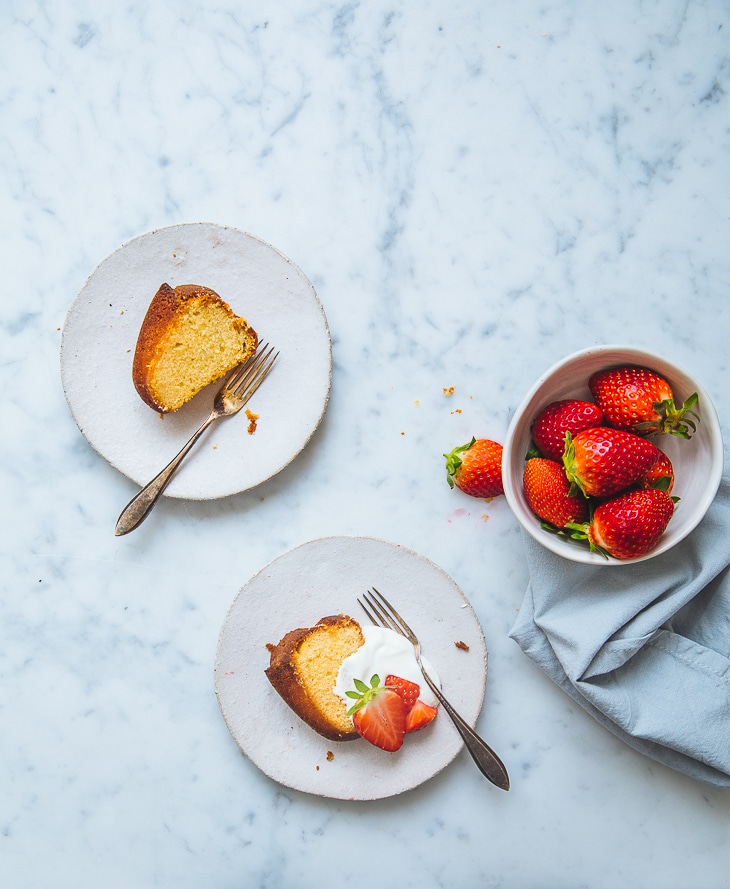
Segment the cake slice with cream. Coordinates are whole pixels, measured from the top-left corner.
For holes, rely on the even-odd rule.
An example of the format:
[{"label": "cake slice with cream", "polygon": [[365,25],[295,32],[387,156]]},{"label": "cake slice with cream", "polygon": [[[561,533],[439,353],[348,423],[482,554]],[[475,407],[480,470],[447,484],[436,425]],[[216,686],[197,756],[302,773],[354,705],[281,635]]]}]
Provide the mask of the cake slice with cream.
[{"label": "cake slice with cream", "polygon": [[[411,644],[403,637],[391,630],[373,626],[362,627],[347,615],[323,617],[314,627],[291,630],[275,645],[269,645],[270,664],[265,673],[274,688],[293,711],[320,735],[331,740],[344,741],[363,737],[378,746],[393,751],[400,747],[404,734],[422,728],[434,718],[438,702],[423,678]],[[440,687],[440,680],[432,666],[423,662],[431,678]],[[384,730],[380,723],[391,719],[397,721],[397,729],[387,725]]]}]

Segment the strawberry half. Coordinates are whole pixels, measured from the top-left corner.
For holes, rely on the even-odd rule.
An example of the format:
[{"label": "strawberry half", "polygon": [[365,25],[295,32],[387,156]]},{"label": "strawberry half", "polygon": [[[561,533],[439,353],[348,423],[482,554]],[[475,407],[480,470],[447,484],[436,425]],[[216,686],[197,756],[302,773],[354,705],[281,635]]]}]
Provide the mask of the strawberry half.
[{"label": "strawberry half", "polygon": [[541,455],[550,459],[560,461],[564,452],[566,433],[575,435],[584,429],[603,425],[603,414],[600,408],[594,403],[577,399],[567,399],[551,403],[539,413],[532,426],[532,438]]},{"label": "strawberry half", "polygon": [[643,556],[653,549],[666,529],[674,511],[674,499],[664,491],[656,489],[635,489],[600,504],[595,510],[589,524],[567,526],[573,530],[573,539],[587,539],[592,550],[613,556],[618,559],[628,559]]},{"label": "strawberry half", "polygon": [[657,447],[650,442],[635,434],[607,427],[585,429],[572,438],[568,432],[563,462],[567,477],[573,487],[572,493],[579,488],[585,496],[608,497],[636,483],[657,461]]},{"label": "strawberry half", "polygon": [[410,733],[420,730],[432,722],[438,713],[437,708],[431,706],[419,699],[415,703],[406,715],[405,729],[406,733]]},{"label": "strawberry half", "polygon": [[644,435],[669,433],[688,439],[696,430],[696,421],[700,418],[694,409],[698,403],[698,393],[692,394],[680,407],[676,406],[673,392],[667,380],[658,374],[646,368],[629,366],[612,368],[594,373],[589,380],[590,391],[604,414],[606,424],[618,428]]},{"label": "strawberry half", "polygon": [[455,448],[450,453],[442,455],[446,458],[447,480],[451,489],[455,486],[468,495],[480,498],[490,498],[503,494],[502,473],[502,445],[489,439],[477,439],[473,437],[469,443]]},{"label": "strawberry half", "polygon": [[558,528],[563,528],[570,523],[582,523],[588,520],[588,501],[579,492],[571,494],[571,484],[561,463],[544,458],[533,457],[526,462],[523,477],[523,486],[528,506],[540,519]]},{"label": "strawberry half", "polygon": [[357,701],[347,712],[352,716],[354,728],[368,742],[388,752],[394,752],[402,746],[405,733],[406,711],[402,698],[395,690],[380,685],[380,677],[376,674],[371,679],[369,687],[363,680],[355,679],[355,691],[347,691],[345,695]]}]

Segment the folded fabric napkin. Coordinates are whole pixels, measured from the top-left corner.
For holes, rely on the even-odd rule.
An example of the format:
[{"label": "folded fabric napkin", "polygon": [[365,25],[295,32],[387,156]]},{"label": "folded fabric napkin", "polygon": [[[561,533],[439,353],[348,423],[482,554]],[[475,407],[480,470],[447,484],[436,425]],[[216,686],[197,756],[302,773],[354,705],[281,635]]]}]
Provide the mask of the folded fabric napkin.
[{"label": "folded fabric napkin", "polygon": [[690,535],[666,553],[644,562],[617,567],[589,566],[570,562],[546,550],[524,533],[524,542],[531,578],[520,612],[510,636],[557,684],[599,722],[638,751],[674,769],[714,785],[730,787],[730,478],[723,478],[718,494],[703,520]]}]

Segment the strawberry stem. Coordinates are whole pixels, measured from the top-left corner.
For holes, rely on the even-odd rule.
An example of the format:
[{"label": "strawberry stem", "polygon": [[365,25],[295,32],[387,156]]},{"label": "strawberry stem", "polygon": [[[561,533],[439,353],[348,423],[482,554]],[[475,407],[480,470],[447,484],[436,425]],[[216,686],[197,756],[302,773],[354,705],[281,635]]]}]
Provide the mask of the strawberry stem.
[{"label": "strawberry stem", "polygon": [[673,398],[669,398],[663,401],[654,403],[653,408],[660,417],[659,421],[648,421],[637,425],[635,431],[640,434],[671,434],[688,440],[696,430],[698,425],[695,421],[700,422],[700,416],[694,408],[698,405],[699,399],[698,393],[695,392],[687,398],[681,407],[677,408]]},{"label": "strawberry stem", "polygon": [[570,432],[566,432],[563,459],[563,463],[568,481],[570,482],[570,487],[568,492],[568,496],[573,496],[579,492],[585,497],[588,496],[584,489],[575,465],[575,447]]},{"label": "strawberry stem", "polygon": [[475,437],[472,437],[471,441],[464,445],[456,447],[450,452],[442,454],[446,459],[446,463],[447,481],[451,489],[455,487],[454,476],[463,463],[460,455],[466,451],[474,445],[476,441]]},{"label": "strawberry stem", "polygon": [[350,698],[355,699],[356,703],[347,710],[347,715],[350,716],[362,708],[376,697],[381,692],[386,689],[395,689],[396,687],[392,685],[380,686],[380,678],[378,674],[374,674],[370,681],[370,685],[357,678],[353,679],[356,691],[349,690],[345,692],[346,696]]}]

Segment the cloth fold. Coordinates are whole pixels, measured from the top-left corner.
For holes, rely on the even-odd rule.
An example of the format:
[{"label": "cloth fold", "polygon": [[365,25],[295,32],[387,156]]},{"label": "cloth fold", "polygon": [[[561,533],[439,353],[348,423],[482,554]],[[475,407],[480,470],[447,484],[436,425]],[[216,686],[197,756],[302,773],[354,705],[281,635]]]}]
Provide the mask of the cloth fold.
[{"label": "cloth fold", "polygon": [[725,477],[707,515],[690,535],[666,553],[644,562],[612,567],[582,565],[553,554],[523,533],[523,541],[531,579],[517,619],[509,635],[536,664],[595,719],[638,751],[674,769],[711,784],[730,788],[730,478]]}]

